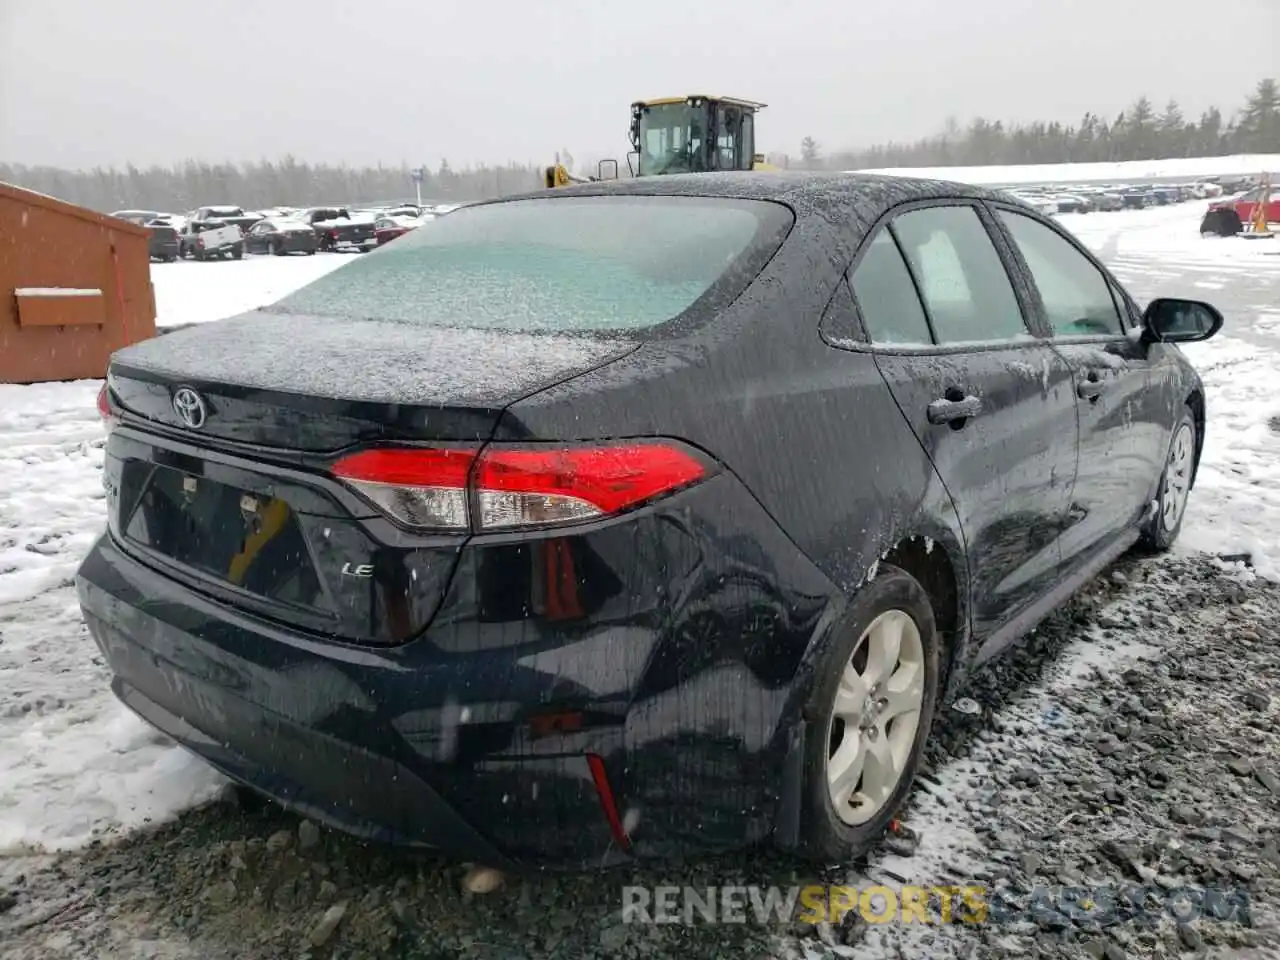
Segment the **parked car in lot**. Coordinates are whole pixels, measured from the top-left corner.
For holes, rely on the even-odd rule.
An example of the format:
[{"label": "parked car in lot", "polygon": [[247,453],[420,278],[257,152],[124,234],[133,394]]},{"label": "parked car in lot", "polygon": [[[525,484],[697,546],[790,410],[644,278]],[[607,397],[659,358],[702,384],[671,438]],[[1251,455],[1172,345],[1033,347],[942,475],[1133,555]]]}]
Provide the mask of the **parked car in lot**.
[{"label": "parked car in lot", "polygon": [[[1226,210],[1233,210],[1242,224],[1252,223],[1257,213],[1259,204],[1262,200],[1262,187],[1255,187],[1241,194],[1210,203],[1209,211]],[[1268,223],[1280,222],[1280,188],[1273,188],[1264,208],[1265,217]]]},{"label": "parked car in lot", "polygon": [[363,251],[374,248],[377,244],[374,226],[374,218],[369,216],[354,216],[348,209],[340,207],[318,207],[301,211],[295,216],[315,229],[321,250],[329,251],[354,249]]},{"label": "parked car in lot", "polygon": [[1081,195],[1065,193],[1059,193],[1051,196],[1058,206],[1058,213],[1088,213],[1093,209],[1093,205],[1089,199]]},{"label": "parked car in lot", "polygon": [[1147,192],[1139,188],[1126,188],[1122,194],[1125,209],[1143,209],[1150,205],[1152,202]]},{"label": "parked car in lot", "polygon": [[1089,193],[1089,198],[1095,210],[1103,212],[1113,212],[1124,208],[1124,199],[1122,194],[1111,191],[1100,190]]},{"label": "parked car in lot", "polygon": [[234,258],[241,259],[244,253],[244,236],[239,226],[214,219],[189,219],[179,237],[179,252],[182,257],[189,256],[197,260]]},{"label": "parked car in lot", "polygon": [[324,821],[368,837],[434,847],[490,867],[603,864],[767,843],[830,863],[874,842],[909,793],[933,718],[974,666],[1003,651],[1130,546],[1167,549],[1178,535],[1205,436],[1205,388],[1176,345],[1213,336],[1223,317],[1205,303],[1159,298],[1142,310],[1104,266],[1056,222],[991,190],[905,178],[780,173],[676,176],[594,184],[469,205],[250,314],[153,338],[114,355],[99,404],[109,429],[103,468],[109,526],[77,571],[78,601],[123,703],[230,776]]},{"label": "parked car in lot", "polygon": [[150,259],[165,262],[172,262],[178,258],[180,245],[178,231],[170,215],[155,211],[123,210],[110,215],[147,228],[150,232],[149,251]]},{"label": "parked car in lot", "polygon": [[237,226],[243,232],[247,231],[251,226],[265,217],[262,213],[247,211],[240,207],[228,205],[213,205],[199,208],[187,215],[188,221],[203,222],[215,222]]},{"label": "parked car in lot", "polygon": [[1009,195],[1017,200],[1030,206],[1038,212],[1047,215],[1056,214],[1059,210],[1058,203],[1042,194],[1025,191],[1010,191]]},{"label": "parked car in lot", "polygon": [[378,246],[383,245],[417,228],[423,222],[421,217],[399,216],[384,216],[377,219],[374,224],[375,234]]},{"label": "parked car in lot", "polygon": [[315,254],[319,247],[319,240],[316,232],[311,225],[301,220],[279,217],[260,221],[252,226],[245,235],[245,245],[248,252],[282,256],[291,253]]}]

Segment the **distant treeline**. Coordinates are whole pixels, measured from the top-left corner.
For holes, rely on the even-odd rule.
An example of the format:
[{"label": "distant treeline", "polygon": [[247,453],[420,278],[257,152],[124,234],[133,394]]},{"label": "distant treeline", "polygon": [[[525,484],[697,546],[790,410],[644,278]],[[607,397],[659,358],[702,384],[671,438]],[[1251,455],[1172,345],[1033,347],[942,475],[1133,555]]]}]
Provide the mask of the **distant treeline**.
[{"label": "distant treeline", "polygon": [[860,169],[1124,161],[1253,153],[1280,153],[1280,90],[1275,79],[1261,79],[1241,109],[1225,114],[1217,106],[1205,110],[1197,120],[1186,119],[1176,101],[1168,101],[1160,113],[1145,95],[1111,120],[1088,112],[1076,126],[1055,122],[1011,123],[975,118],[963,128],[958,121],[950,120],[942,133],[911,143],[892,143],[855,151],[837,151],[825,156],[812,136],[803,140],[798,157],[780,156],[776,160],[786,166],[839,169]]},{"label": "distant treeline", "polygon": [[[175,167],[123,168],[97,168],[86,171],[0,163],[0,181],[5,181],[104,212],[129,209],[182,213],[203,205],[234,204],[250,209],[269,207],[414,200],[415,190],[410,168],[404,166],[352,167],[344,165],[312,164],[287,156],[283,161],[236,164],[215,164],[191,161]],[[427,171],[421,190],[424,203],[486,199],[538,188],[542,181],[542,167],[513,164],[453,171],[446,160],[437,171]]]},{"label": "distant treeline", "polygon": [[[1110,121],[1090,112],[1076,125],[1055,122],[1007,123],[976,118],[963,128],[953,119],[940,134],[913,142],[825,154],[812,136],[802,142],[799,155],[771,154],[770,161],[784,166],[837,169],[1117,161],[1246,153],[1280,153],[1280,90],[1275,79],[1263,79],[1241,108],[1227,115],[1214,106],[1193,121],[1185,118],[1176,102],[1169,101],[1160,113],[1145,95]],[[283,161],[238,164],[190,162],[174,167],[77,170],[0,163],[0,179],[102,211],[142,209],[181,213],[205,204],[234,203],[250,208],[387,201],[414,197],[409,167],[354,167],[307,163],[288,156]],[[455,170],[444,160],[437,171],[427,171],[421,188],[424,201],[439,202],[486,199],[539,188],[542,181],[543,164],[512,164]]]}]

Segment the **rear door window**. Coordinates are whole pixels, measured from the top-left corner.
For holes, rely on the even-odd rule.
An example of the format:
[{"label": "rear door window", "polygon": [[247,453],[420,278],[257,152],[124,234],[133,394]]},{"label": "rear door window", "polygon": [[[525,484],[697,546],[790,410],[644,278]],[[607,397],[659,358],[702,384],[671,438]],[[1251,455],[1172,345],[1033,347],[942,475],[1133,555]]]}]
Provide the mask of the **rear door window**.
[{"label": "rear door window", "polygon": [[407,234],[378,252],[322,277],[269,308],[273,311],[430,325],[519,331],[590,332],[639,330],[659,326],[699,308],[714,310],[735,300],[777,250],[794,220],[789,208],[775,203],[722,198],[631,196],[530,198],[463,208]]},{"label": "rear door window", "polygon": [[891,226],[918,282],[939,344],[999,341],[1031,337],[1005,266],[976,210],[968,204],[920,208],[898,215]]},{"label": "rear door window", "polygon": [[916,291],[912,278],[896,242],[888,229],[881,229],[871,241],[849,280],[866,333],[872,343],[931,345],[932,339],[927,318]]}]

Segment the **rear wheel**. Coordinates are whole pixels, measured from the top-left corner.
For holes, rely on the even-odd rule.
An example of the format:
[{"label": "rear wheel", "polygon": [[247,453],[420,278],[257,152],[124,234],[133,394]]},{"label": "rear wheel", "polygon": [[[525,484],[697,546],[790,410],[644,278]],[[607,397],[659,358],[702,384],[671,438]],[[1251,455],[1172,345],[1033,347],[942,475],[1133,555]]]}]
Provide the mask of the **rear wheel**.
[{"label": "rear wheel", "polygon": [[929,731],[938,692],[938,638],[932,610],[925,590],[912,576],[897,568],[882,564],[880,575],[857,594],[842,630],[833,639],[817,665],[815,685],[805,711],[811,733],[806,742],[804,802],[804,851],[819,860],[846,859],[863,851],[879,838],[910,791]]},{"label": "rear wheel", "polygon": [[1195,467],[1195,452],[1197,444],[1197,434],[1195,420],[1189,407],[1184,407],[1179,421],[1175,427],[1159,484],[1154,514],[1142,531],[1142,542],[1149,549],[1162,553],[1170,548],[1180,533]]},{"label": "rear wheel", "polygon": [[230,251],[230,255],[233,259],[238,260],[242,259],[244,254],[244,248],[243,244],[235,244]]},{"label": "rear wheel", "polygon": [[282,241],[278,240],[272,241],[270,252],[276,256],[283,256],[286,252]]}]

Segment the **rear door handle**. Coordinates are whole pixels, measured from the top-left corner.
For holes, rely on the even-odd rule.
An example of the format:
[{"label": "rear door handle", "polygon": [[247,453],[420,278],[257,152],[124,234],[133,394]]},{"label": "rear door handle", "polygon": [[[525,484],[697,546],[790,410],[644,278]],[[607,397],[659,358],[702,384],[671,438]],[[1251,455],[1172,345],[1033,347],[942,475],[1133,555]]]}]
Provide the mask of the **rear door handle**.
[{"label": "rear door handle", "polygon": [[982,411],[982,401],[978,396],[960,396],[955,399],[949,397],[937,399],[929,404],[927,410],[927,416],[930,423],[936,425],[965,420],[980,415]]},{"label": "rear door handle", "polygon": [[1079,384],[1077,388],[1077,396],[1083,399],[1096,400],[1104,390],[1104,384],[1100,381],[1097,373],[1092,371],[1087,375],[1087,379]]}]

